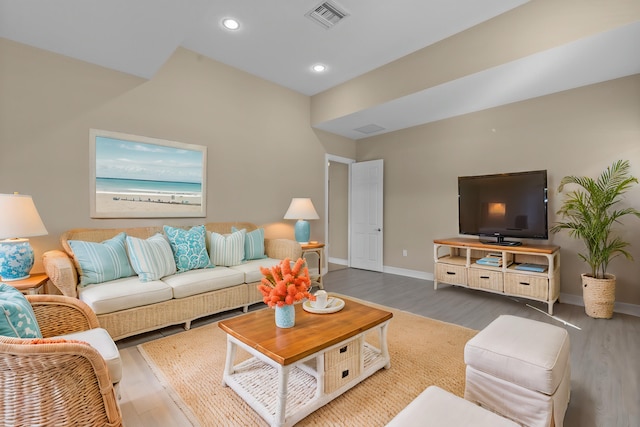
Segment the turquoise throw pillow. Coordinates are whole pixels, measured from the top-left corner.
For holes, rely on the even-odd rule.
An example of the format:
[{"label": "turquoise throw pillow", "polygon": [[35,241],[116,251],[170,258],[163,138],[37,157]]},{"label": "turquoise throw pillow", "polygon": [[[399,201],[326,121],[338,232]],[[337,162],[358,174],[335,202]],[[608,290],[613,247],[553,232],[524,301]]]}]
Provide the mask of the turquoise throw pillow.
[{"label": "turquoise throw pillow", "polygon": [[204,225],[192,227],[190,230],[186,230],[164,225],[164,231],[169,241],[171,247],[178,272],[182,272],[202,268],[209,268],[215,266],[211,263],[206,246],[206,231]]},{"label": "turquoise throw pillow", "polygon": [[223,235],[213,232],[211,233],[210,242],[211,259],[214,264],[225,266],[232,266],[241,264],[243,260],[245,250],[245,239],[246,229],[239,230],[227,235]]},{"label": "turquoise throw pillow", "polygon": [[80,279],[80,285],[96,284],[134,275],[135,273],[130,264],[127,255],[125,245],[126,234],[122,232],[112,238],[99,243],[93,242],[73,240],[69,240],[69,244],[80,267],[81,272]]},{"label": "turquoise throw pillow", "polygon": [[171,247],[166,237],[159,233],[145,240],[129,236],[126,237],[127,248],[133,268],[138,275],[141,282],[149,282],[176,273],[176,266]]},{"label": "turquoise throw pillow", "polygon": [[[244,250],[244,260],[248,260],[261,259],[268,258],[265,254],[264,239],[264,228],[259,228],[257,229],[246,233],[245,237]],[[231,232],[239,231],[234,227],[232,226]]]},{"label": "turquoise throw pillow", "polygon": [[17,338],[43,338],[40,330],[33,310],[29,302],[20,291],[13,287],[4,283],[0,283],[0,308],[3,312],[0,316],[0,335]]}]

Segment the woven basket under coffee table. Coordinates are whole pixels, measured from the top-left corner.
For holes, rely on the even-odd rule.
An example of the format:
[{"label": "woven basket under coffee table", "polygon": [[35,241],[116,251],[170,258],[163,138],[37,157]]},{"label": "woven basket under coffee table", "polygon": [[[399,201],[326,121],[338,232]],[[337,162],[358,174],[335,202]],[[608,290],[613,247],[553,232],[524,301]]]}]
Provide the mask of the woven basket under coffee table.
[{"label": "woven basket under coffee table", "polygon": [[[390,369],[390,358],[387,346],[387,327],[394,314],[344,298],[345,306],[341,311],[330,314],[315,314],[304,311],[301,304],[296,304],[296,323],[294,327],[284,329],[275,327],[273,310],[268,309],[257,311],[219,322],[219,327],[227,333],[227,353],[222,383],[228,385],[262,417],[273,426],[291,426],[382,368]],[[370,331],[378,331],[380,349],[365,342],[364,337]],[[254,357],[233,366],[238,347]]]}]

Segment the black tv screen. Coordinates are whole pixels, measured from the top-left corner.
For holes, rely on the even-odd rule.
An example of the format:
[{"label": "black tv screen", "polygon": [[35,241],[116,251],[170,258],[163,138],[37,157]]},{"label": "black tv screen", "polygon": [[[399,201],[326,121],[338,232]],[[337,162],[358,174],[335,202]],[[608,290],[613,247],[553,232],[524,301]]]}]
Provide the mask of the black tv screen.
[{"label": "black tv screen", "polygon": [[459,224],[459,234],[496,237],[496,241],[490,243],[509,244],[517,244],[517,242],[504,241],[505,237],[519,238],[548,239],[547,202],[547,170],[542,170],[534,171],[476,176],[464,176],[458,178]]}]

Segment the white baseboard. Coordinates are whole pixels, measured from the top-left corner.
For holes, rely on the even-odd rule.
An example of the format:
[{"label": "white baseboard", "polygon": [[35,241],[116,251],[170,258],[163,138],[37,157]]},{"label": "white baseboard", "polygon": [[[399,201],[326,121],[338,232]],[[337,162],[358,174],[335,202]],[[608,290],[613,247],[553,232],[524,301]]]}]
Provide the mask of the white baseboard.
[{"label": "white baseboard", "polygon": [[394,274],[403,276],[426,280],[433,280],[433,274],[431,273],[420,271],[406,269],[387,266],[383,266],[383,272],[385,273]]},{"label": "white baseboard", "polygon": [[562,303],[565,303],[573,305],[584,306],[584,302],[582,296],[575,295],[571,294],[560,293],[560,294],[559,298]]},{"label": "white baseboard", "polygon": [[329,257],[328,260],[329,263],[340,265],[348,266],[348,260],[346,259],[337,258]]},{"label": "white baseboard", "polygon": [[[640,305],[638,305],[620,302],[615,302],[614,308],[614,312],[619,313],[632,315],[640,318]],[[560,302],[580,306],[584,306],[584,302],[583,297],[578,295],[561,293],[560,296]]]},{"label": "white baseboard", "polygon": [[[433,274],[431,273],[400,268],[387,266],[383,266],[383,273],[395,274],[402,276],[409,277],[426,280],[433,280]],[[328,257],[328,262],[333,264],[340,265],[348,266],[348,260],[346,259]]]}]

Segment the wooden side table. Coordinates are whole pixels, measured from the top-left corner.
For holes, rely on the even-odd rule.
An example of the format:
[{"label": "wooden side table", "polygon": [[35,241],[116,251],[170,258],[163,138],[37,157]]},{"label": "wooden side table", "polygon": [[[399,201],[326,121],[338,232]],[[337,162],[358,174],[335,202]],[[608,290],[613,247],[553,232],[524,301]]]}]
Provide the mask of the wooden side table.
[{"label": "wooden side table", "polygon": [[48,280],[48,276],[44,273],[37,273],[35,274],[31,274],[28,278],[20,280],[8,281],[2,281],[6,284],[14,287],[20,291],[25,294],[38,294],[40,290]]},{"label": "wooden side table", "polygon": [[302,252],[302,257],[306,259],[306,255],[312,253],[316,254],[318,258],[318,275],[310,274],[312,282],[316,282],[320,289],[324,289],[323,282],[324,251],[325,244],[318,242],[311,242],[307,244],[301,244]]}]

